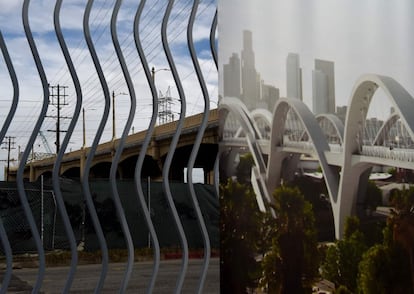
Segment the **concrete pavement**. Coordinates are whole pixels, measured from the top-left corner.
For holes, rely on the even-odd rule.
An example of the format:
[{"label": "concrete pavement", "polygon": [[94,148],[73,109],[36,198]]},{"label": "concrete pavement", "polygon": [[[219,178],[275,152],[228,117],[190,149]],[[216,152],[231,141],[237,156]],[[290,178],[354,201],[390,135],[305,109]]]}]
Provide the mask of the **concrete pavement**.
[{"label": "concrete pavement", "polygon": [[[101,264],[90,264],[88,265],[80,265],[79,264],[70,293],[93,293],[100,274]],[[161,262],[154,293],[166,294],[173,293],[181,266],[181,260],[163,260]],[[32,286],[35,282],[38,273],[36,268],[22,268],[13,270],[13,277],[8,289],[7,293],[31,293]],[[128,286],[127,293],[145,293],[146,288],[152,273],[152,261],[135,262],[130,282]],[[68,272],[68,267],[47,267],[45,277],[42,286],[42,293],[61,293],[63,287],[66,281]],[[108,273],[102,293],[118,293],[125,268],[125,263],[110,263]],[[195,293],[197,289],[203,261],[200,259],[190,259],[182,293]],[[211,258],[203,293],[219,293],[220,289],[219,284],[219,258]],[[1,282],[4,271],[1,271]]]}]

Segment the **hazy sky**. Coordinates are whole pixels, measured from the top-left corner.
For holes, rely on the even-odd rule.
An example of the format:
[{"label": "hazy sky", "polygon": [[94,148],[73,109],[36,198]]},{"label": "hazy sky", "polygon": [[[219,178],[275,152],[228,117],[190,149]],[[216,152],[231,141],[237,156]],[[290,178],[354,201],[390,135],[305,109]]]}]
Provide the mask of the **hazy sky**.
[{"label": "hazy sky", "polygon": [[[304,101],[310,108],[312,101],[312,72],[315,58],[335,61],[336,105],[347,105],[355,81],[363,74],[370,73],[392,76],[414,96],[414,1],[410,0],[298,0],[261,0],[255,1],[221,0],[219,4],[219,60],[221,64],[226,63],[232,52],[240,53],[242,46],[242,30],[249,30],[253,32],[253,44],[256,60],[256,68],[265,82],[281,89],[280,96],[286,96],[286,57],[289,52],[299,53],[302,72]],[[389,109],[383,107],[378,111],[384,111],[388,113]]]},{"label": "hazy sky", "polygon": [[[23,0],[0,0],[0,29],[3,34],[16,70],[20,86],[20,103],[8,135],[16,137],[16,148],[11,157],[17,157],[17,146],[25,147],[43,102],[42,88],[23,29],[21,13]],[[63,32],[81,81],[84,101],[83,106],[86,110],[87,145],[91,145],[103,111],[104,101],[102,90],[83,35],[82,24],[87,0],[63,0],[61,19]],[[56,38],[53,26],[53,12],[56,0],[31,0],[29,7],[29,21],[50,85],[67,85],[68,105],[62,108],[62,115],[72,117],[76,99],[73,85]],[[187,46],[186,30],[193,1],[183,0],[176,0],[172,11],[168,28],[168,37],[171,49],[184,89],[187,101],[187,115],[203,112],[204,106],[203,98]],[[121,47],[134,83],[137,97],[137,110],[135,120],[133,124],[135,132],[147,128],[152,112],[151,95],[135,46],[132,33],[134,17],[140,0],[124,0],[118,18],[117,30]],[[128,92],[114,49],[110,34],[110,20],[115,0],[95,0],[90,19],[92,37],[111,92],[118,94]],[[210,108],[215,108],[218,94],[217,71],[211,55],[209,44],[210,29],[216,8],[216,0],[207,0],[200,3],[194,27],[193,34],[200,65],[207,83],[210,97],[213,102]],[[140,25],[141,39],[149,64],[159,70],[169,67],[163,50],[160,33],[162,20],[168,0],[147,0]],[[9,76],[2,56],[0,53],[0,127],[9,111],[13,92]],[[163,70],[156,72],[156,82],[158,90],[165,93],[170,86],[174,100],[173,111],[179,112],[179,99],[171,72]],[[129,95],[118,95],[116,99],[117,137],[121,135],[128,115],[130,100]],[[55,128],[56,120],[47,117],[41,129],[54,152],[55,133],[46,131]],[[78,150],[82,144],[82,125],[80,121],[70,142],[69,149]],[[108,121],[101,143],[112,138],[112,122]],[[39,138],[35,144],[35,151],[45,151]],[[56,115],[56,107],[50,105],[48,115]],[[6,151],[0,149],[0,160],[6,159]],[[62,129],[68,128],[69,120],[62,120]]]}]

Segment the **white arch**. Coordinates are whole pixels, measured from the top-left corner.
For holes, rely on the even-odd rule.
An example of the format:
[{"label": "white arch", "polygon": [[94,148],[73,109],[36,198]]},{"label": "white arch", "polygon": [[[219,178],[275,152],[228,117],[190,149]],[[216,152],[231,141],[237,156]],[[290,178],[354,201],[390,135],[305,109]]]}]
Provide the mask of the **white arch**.
[{"label": "white arch", "polygon": [[322,120],[327,120],[332,125],[335,130],[338,137],[342,146],[343,142],[344,130],[344,125],[342,122],[336,115],[332,114],[320,114],[316,116],[316,119],[318,122],[320,124]]},{"label": "white arch", "polygon": [[222,122],[219,131],[219,136],[223,134],[224,123],[227,117],[230,112],[234,114],[239,122],[246,136],[246,140],[254,161],[255,165],[252,171],[252,183],[255,190],[259,206],[262,207],[262,203],[271,202],[271,199],[266,189],[266,183],[265,179],[266,171],[266,165],[263,158],[261,148],[258,141],[261,139],[261,135],[256,127],[254,119],[250,115],[248,110],[244,104],[237,98],[229,97],[225,97],[220,100],[219,116]]},{"label": "white arch", "polygon": [[[225,121],[229,112],[235,114],[242,125],[241,126],[245,132],[248,131],[249,137],[257,139],[261,139],[260,131],[259,131],[254,123],[254,119],[251,116],[249,111],[245,105],[241,102],[239,98],[231,97],[225,97],[220,100],[220,106],[219,111],[221,114],[220,118],[223,122],[220,126],[224,127],[224,121]],[[220,133],[221,131],[221,135],[223,131],[221,128]]]},{"label": "white arch", "polygon": [[[369,168],[370,164],[357,163],[353,162],[353,154],[359,154],[362,146],[362,137],[360,131],[366,118],[367,112],[373,96],[379,86],[385,93],[394,107],[401,120],[406,127],[411,138],[414,138],[413,128],[414,130],[414,99],[400,84],[390,77],[369,74],[361,77],[356,83],[352,92],[345,123],[342,172],[339,185],[338,202],[333,205],[334,212],[336,237],[339,238],[343,235],[343,231],[346,217],[352,214],[356,207],[356,201],[362,174]],[[368,180],[366,177],[362,180]]]},{"label": "white arch", "polygon": [[373,96],[379,86],[385,93],[394,107],[396,113],[400,118],[407,129],[410,136],[414,141],[414,117],[413,113],[414,107],[414,98],[396,81],[389,77],[379,75],[369,74],[361,77],[357,82],[352,93],[347,113],[345,124],[344,142],[346,143],[345,150],[345,154],[351,154],[357,152],[362,143],[362,139],[358,132],[358,125],[364,125],[362,120],[366,120],[367,111]]},{"label": "white arch", "polygon": [[269,127],[271,127],[273,118],[272,119],[272,114],[269,110],[260,108],[261,109],[256,109],[252,111],[251,110],[251,115],[255,121],[258,119],[263,119]]},{"label": "white arch", "polygon": [[329,151],[329,146],[321,129],[313,114],[301,100],[297,99],[292,99],[280,98],[276,104],[273,117],[271,138],[270,143],[270,152],[267,170],[267,179],[268,193],[272,193],[280,181],[281,164],[284,157],[279,148],[283,143],[283,134],[285,126],[285,123],[289,109],[293,109],[297,114],[313,144],[324,175],[330,198],[332,203],[336,201],[338,189],[338,174],[329,166],[325,156],[325,151]]},{"label": "white arch", "polygon": [[[250,112],[250,116],[251,116],[254,122],[255,122],[259,119],[262,119],[266,123],[269,128],[271,127],[272,117],[272,116],[271,112],[265,109],[259,108],[261,109],[255,109]],[[243,130],[241,126],[237,131],[234,137],[236,138],[240,136]],[[254,125],[255,125],[256,129],[258,129],[256,122]],[[260,130],[259,132],[260,136],[261,136]]]},{"label": "white arch", "polygon": [[387,135],[387,134],[393,125],[397,122],[400,117],[399,114],[395,113],[393,113],[383,124],[379,130],[372,144],[373,145],[383,145],[384,143],[385,138]]}]

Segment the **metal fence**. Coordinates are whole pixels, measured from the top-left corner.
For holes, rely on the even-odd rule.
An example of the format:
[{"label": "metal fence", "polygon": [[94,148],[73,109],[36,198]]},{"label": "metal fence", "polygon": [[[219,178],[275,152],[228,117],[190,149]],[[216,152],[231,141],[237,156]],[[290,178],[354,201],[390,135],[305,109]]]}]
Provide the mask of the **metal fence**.
[{"label": "metal fence", "polygon": [[[63,289],[57,290],[68,294],[76,280],[74,278],[78,264],[77,241],[62,194],[59,177],[62,160],[80,115],[83,101],[82,80],[74,64],[63,33],[60,22],[62,0],[56,0],[53,17],[55,32],[76,92],[76,105],[65,136],[56,157],[52,175],[52,191],[47,192],[48,197],[39,203],[41,207],[33,208],[33,197],[30,191],[25,188],[24,175],[25,167],[47,113],[50,102],[49,80],[45,72],[42,58],[32,33],[32,28],[29,21],[30,0],[24,0],[22,7],[22,19],[25,34],[43,90],[43,101],[39,116],[21,156],[17,172],[17,192],[23,212],[19,222],[12,224],[0,222],[0,236],[7,264],[0,293],[6,293],[12,276],[13,268],[12,236],[7,233],[7,227],[11,225],[21,228],[26,233],[30,233],[37,252],[39,266],[36,281],[31,292],[36,293],[41,291],[46,269],[45,256],[45,249],[53,248],[56,241],[54,237],[45,244],[44,229],[51,221],[43,219],[40,232],[37,213],[46,205],[56,206],[66,233],[66,241],[71,253],[70,269]],[[130,100],[130,107],[123,132],[115,151],[111,167],[109,183],[115,209],[124,237],[128,254],[128,258],[125,271],[120,282],[119,293],[125,293],[133,271],[134,257],[134,246],[127,217],[124,212],[116,182],[116,175],[126,138],[131,129],[133,120],[137,112],[137,96],[119,39],[117,27],[119,23],[118,17],[122,1],[116,0],[111,12],[110,31],[112,41],[124,80],[128,88]],[[84,38],[95,68],[105,100],[103,114],[85,163],[85,167],[81,174],[82,193],[102,252],[102,267],[94,293],[101,293],[107,276],[109,262],[107,241],[97,214],[90,188],[89,175],[91,165],[109,115],[111,98],[107,80],[103,72],[101,63],[97,54],[90,27],[90,18],[94,0],[88,0],[83,14],[83,28]],[[163,49],[179,95],[180,109],[177,130],[172,140],[162,172],[163,178],[162,187],[179,236],[182,253],[182,261],[179,273],[170,279],[176,279],[175,289],[170,292],[181,293],[185,279],[189,260],[188,241],[174,201],[170,183],[168,179],[171,163],[183,127],[187,103],[181,80],[169,44],[168,32],[175,1],[169,0],[165,8],[160,31],[156,33],[161,37]],[[153,271],[145,290],[148,294],[153,292],[160,264],[160,250],[159,239],[148,208],[141,180],[141,172],[146,152],[157,120],[158,108],[158,96],[144,50],[141,43],[140,27],[142,14],[146,5],[151,5],[154,1],[141,0],[136,11],[133,28],[134,41],[152,98],[152,113],[145,139],[136,163],[134,187],[150,235],[153,252]],[[189,191],[203,240],[204,256],[202,269],[200,273],[197,292],[202,293],[211,256],[210,239],[196,195],[192,178],[192,173],[195,161],[208,120],[210,99],[193,40],[193,25],[196,19],[199,0],[193,0],[188,17],[187,32],[187,44],[195,74],[204,100],[204,116],[189,157],[187,173]],[[14,119],[20,97],[19,90],[19,80],[8,51],[7,40],[0,30],[0,46],[13,90],[11,101],[11,107],[0,131],[0,142],[3,142],[10,126]],[[217,69],[216,37],[217,11],[211,20],[210,43],[211,54]],[[54,230],[54,220],[48,230]],[[136,289],[141,293],[145,289]]]}]

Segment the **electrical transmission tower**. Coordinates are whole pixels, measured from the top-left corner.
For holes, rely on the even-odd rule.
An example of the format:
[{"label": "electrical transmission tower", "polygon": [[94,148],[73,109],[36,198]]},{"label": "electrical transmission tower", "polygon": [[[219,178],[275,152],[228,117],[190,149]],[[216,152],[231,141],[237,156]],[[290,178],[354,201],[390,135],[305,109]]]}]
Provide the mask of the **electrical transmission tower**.
[{"label": "electrical transmission tower", "polygon": [[58,84],[59,85],[53,86],[49,85],[50,91],[49,100],[49,104],[55,106],[57,110],[57,115],[55,116],[46,116],[48,117],[55,118],[56,120],[56,129],[54,130],[47,130],[47,131],[56,133],[56,143],[55,141],[56,149],[56,154],[59,152],[60,148],[60,133],[62,132],[66,132],[66,130],[61,130],[60,124],[60,120],[64,118],[64,119],[68,119],[71,117],[62,117],[60,114],[61,107],[67,105],[66,98],[67,97],[66,92],[67,86],[62,86]]},{"label": "electrical transmission tower", "polygon": [[171,107],[173,103],[173,99],[171,96],[170,86],[167,90],[164,96],[160,91],[159,96],[159,110],[158,115],[159,121],[159,125],[165,124],[173,121],[174,119],[174,115],[171,109]]},{"label": "electrical transmission tower", "polygon": [[45,149],[48,154],[53,154],[53,153],[45,136],[43,132],[43,131],[40,130],[39,133],[39,135],[42,141],[43,145]]},{"label": "electrical transmission tower", "polygon": [[6,177],[6,181],[8,181],[9,172],[10,168],[10,151],[13,149],[15,149],[14,144],[15,146],[15,137],[7,136],[5,137],[6,141],[2,143],[6,145],[5,147],[2,147],[2,149],[6,149],[8,150],[7,165]]}]

